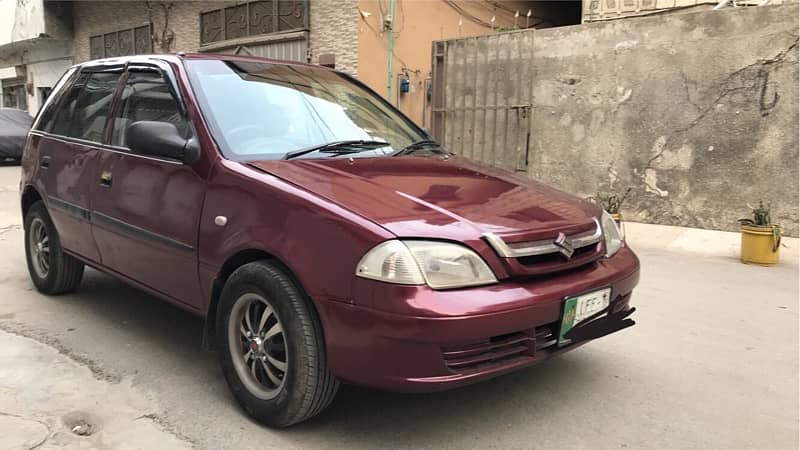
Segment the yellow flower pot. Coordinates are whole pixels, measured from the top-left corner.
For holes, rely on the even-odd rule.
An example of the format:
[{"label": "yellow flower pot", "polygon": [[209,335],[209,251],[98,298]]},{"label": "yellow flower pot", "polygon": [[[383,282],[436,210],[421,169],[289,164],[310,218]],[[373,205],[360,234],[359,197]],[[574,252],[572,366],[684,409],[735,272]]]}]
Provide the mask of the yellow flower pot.
[{"label": "yellow flower pot", "polygon": [[611,218],[615,221],[618,227],[623,238],[624,238],[625,234],[624,225],[622,215],[621,213],[613,213],[609,215],[611,216]]},{"label": "yellow flower pot", "polygon": [[[778,225],[764,226],[740,225],[741,237],[741,262],[748,264],[754,264],[766,266],[771,266],[779,263],[781,227]],[[773,228],[777,228],[777,233],[773,233]]]}]

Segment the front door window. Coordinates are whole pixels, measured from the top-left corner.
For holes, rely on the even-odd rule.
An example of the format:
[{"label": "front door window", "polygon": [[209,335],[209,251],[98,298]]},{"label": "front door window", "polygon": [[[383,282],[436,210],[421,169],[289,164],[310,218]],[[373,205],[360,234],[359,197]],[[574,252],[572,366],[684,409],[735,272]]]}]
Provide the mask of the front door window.
[{"label": "front door window", "polygon": [[188,131],[188,125],[181,113],[177,103],[161,74],[155,71],[131,71],[121,96],[119,109],[113,125],[111,144],[118,147],[127,147],[125,140],[125,131],[128,125],[137,121],[159,121],[173,123],[184,137]]}]

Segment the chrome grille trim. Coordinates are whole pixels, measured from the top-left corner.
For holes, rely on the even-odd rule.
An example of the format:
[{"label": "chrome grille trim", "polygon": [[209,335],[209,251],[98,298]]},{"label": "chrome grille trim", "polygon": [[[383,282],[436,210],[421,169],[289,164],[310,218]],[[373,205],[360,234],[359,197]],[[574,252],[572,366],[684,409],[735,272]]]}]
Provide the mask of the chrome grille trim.
[{"label": "chrome grille trim", "polygon": [[[506,258],[517,258],[521,257],[541,255],[560,252],[559,247],[554,244],[554,239],[543,240],[520,243],[525,247],[512,248],[496,234],[490,232],[482,233],[483,237],[500,256]],[[597,218],[593,218],[596,227],[593,233],[589,235],[584,235],[580,234],[568,236],[574,248],[576,249],[595,244],[602,239],[602,228]]]}]

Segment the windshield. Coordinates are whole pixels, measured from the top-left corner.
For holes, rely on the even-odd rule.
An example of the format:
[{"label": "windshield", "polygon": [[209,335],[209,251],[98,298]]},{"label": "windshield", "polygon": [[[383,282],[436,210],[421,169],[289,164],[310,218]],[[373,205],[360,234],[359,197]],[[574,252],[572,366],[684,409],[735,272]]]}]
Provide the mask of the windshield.
[{"label": "windshield", "polygon": [[[422,131],[401,114],[368,90],[351,81],[344,75],[327,69],[254,62],[210,60],[191,60],[186,62],[198,99],[225,157],[233,160],[278,159],[289,153],[338,141],[374,141],[385,142],[386,146],[374,146],[364,153],[372,156],[390,154],[427,137]],[[332,154],[310,152],[306,157],[330,157]]]}]

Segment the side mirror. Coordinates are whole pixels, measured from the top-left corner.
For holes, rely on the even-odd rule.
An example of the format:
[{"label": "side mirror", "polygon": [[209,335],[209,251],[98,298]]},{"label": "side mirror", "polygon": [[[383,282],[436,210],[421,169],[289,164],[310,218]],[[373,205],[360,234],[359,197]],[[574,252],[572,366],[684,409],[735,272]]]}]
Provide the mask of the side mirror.
[{"label": "side mirror", "polygon": [[198,161],[200,157],[200,146],[194,137],[187,139],[181,136],[176,126],[170,122],[148,121],[138,121],[129,125],[126,130],[126,141],[129,148],[137,153],[179,160],[186,164],[192,164]]}]

